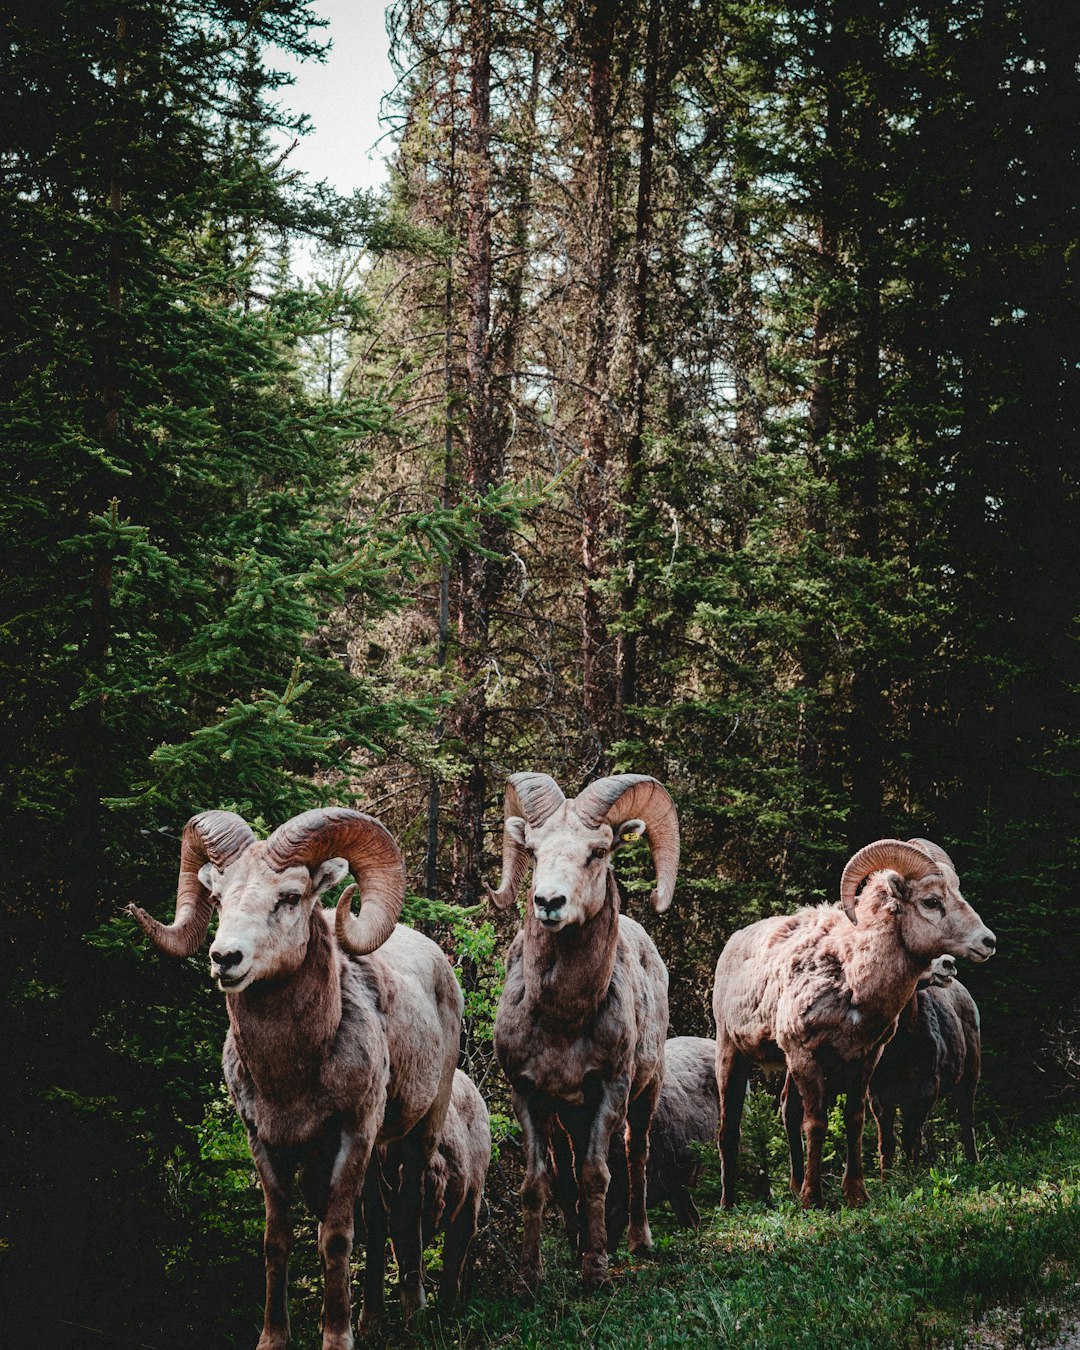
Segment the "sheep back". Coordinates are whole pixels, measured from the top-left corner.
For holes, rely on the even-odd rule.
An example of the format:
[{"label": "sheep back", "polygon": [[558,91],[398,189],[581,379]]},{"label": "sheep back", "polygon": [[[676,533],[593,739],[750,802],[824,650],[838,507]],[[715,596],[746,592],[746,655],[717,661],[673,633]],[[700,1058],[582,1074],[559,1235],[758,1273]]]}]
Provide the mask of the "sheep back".
[{"label": "sheep back", "polygon": [[[785,1055],[793,1045],[812,1053],[824,1046],[840,1061],[862,1057],[873,1040],[890,1036],[897,1010],[858,1006],[860,952],[853,952],[852,934],[856,931],[843,911],[834,903],[802,908],[790,915],[766,918],[735,932],[720,953],[715,972],[713,1006],[718,1038],[729,1042],[740,1054],[769,1067],[783,1068]],[[868,984],[874,974],[867,965]]]}]

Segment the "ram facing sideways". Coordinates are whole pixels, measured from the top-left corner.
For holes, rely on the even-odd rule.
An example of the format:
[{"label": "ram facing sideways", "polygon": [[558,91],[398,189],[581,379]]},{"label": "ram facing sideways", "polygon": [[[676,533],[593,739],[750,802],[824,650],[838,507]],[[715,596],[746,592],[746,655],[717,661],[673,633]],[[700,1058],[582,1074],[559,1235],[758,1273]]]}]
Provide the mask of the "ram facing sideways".
[{"label": "ram facing sideways", "polygon": [[[734,933],[720,954],[715,973],[713,1008],[717,1028],[716,1067],[720,1105],[719,1135],[724,1206],[732,1205],[740,1123],[748,1075],[752,1064],[788,1070],[784,1114],[790,1149],[792,1187],[806,1206],[821,1205],[821,1157],[829,1096],[845,1093],[846,1165],[841,1189],[850,1205],[867,1200],[861,1152],[867,1086],[884,1044],[892,1037],[898,1019],[936,956],[947,954],[980,962],[994,954],[996,938],[961,894],[956,873],[944,852],[928,841],[883,839],[858,850],[843,870],[840,905],[825,904],[762,920]],[[806,1135],[807,1155],[804,1171],[801,1132]]]}]

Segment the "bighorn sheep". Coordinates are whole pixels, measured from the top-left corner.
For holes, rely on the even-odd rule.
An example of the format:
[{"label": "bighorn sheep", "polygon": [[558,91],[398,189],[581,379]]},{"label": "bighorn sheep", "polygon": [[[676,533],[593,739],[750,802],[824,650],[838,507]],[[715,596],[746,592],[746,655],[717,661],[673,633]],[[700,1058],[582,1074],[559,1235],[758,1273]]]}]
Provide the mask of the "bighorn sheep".
[{"label": "bighorn sheep", "polygon": [[[649,1134],[647,1193],[650,1208],[668,1200],[680,1225],[697,1229],[701,1220],[690,1190],[699,1180],[703,1164],[697,1145],[708,1145],[715,1141],[719,1111],[715,1065],[715,1041],[700,1037],[677,1037],[666,1041],[664,1078]],[[614,1253],[625,1230],[629,1213],[628,1176],[624,1136],[612,1139],[608,1160],[611,1177],[606,1200],[606,1224],[608,1252]],[[574,1180],[570,1144],[564,1130],[553,1130],[554,1183],[556,1196],[571,1235],[576,1233],[577,1190]]]},{"label": "bighorn sheep", "polygon": [[[319,1220],[319,1248],[324,1277],[323,1350],[347,1350],[352,1344],[349,1281],[355,1202],[363,1190],[367,1232],[384,1250],[387,1221],[398,1260],[406,1315],[423,1306],[421,1180],[444,1126],[457,1058],[463,999],[452,968],[435,942],[396,923],[404,898],[405,871],[397,845],[379,821],[353,810],[329,809],[301,813],[260,842],[241,816],[213,810],[190,819],[183,833],[175,920],[168,928],[134,905],[128,909],[160,951],[175,956],[193,955],[205,939],[216,901],[221,917],[210,952],[211,973],[226,996],[229,1025],[222,1058],[229,1091],[245,1126],[265,1197],[266,1313],[258,1350],[281,1350],[288,1338],[287,1267],[292,1234],[288,1211],[293,1179],[298,1168],[301,1193]],[[377,1146],[384,1151],[393,1180],[387,1216],[370,1155]],[[360,881],[343,892],[334,915],[319,904],[319,897],[351,872]],[[381,1259],[376,1292],[372,1273],[365,1290],[381,1301]],[[363,902],[358,918],[349,908],[358,888]]]},{"label": "bighorn sheep", "polygon": [[572,1144],[580,1196],[582,1273],[585,1286],[592,1289],[609,1279],[605,1212],[610,1142],[627,1127],[630,1249],[639,1254],[652,1248],[646,1212],[646,1170],[649,1128],[663,1078],[668,1011],[666,969],[645,929],[620,913],[620,897],[609,856],[622,842],[647,834],[658,879],[650,901],[658,913],[670,905],[678,866],[679,834],[675,807],[663,785],[649,777],[625,773],[595,781],[570,801],[547,774],[516,773],[508,781],[505,794],[502,878],[491,898],[500,909],[512,904],[531,862],[533,882],[523,924],[508,950],[505,983],[497,1011],[494,1036],[497,1057],[511,1085],[513,1106],[522,1127],[525,1148],[524,1219],[521,1280],[527,1290],[541,1281],[540,1236],[544,1204],[553,1194],[549,1152],[555,1119],[566,1129]]},{"label": "bighorn sheep", "polygon": [[478,1218],[491,1151],[490,1123],[487,1107],[477,1087],[461,1070],[456,1070],[449,1108],[437,1151],[429,1163],[424,1182],[424,1243],[428,1246],[437,1231],[444,1232],[443,1265],[440,1281],[439,1304],[445,1311],[453,1306],[460,1292],[463,1269],[468,1250],[478,1228]]},{"label": "bighorn sheep", "polygon": [[[806,1207],[822,1203],[820,1168],[829,1092],[846,1092],[847,1156],[842,1188],[849,1205],[867,1200],[861,1157],[866,1088],[883,1044],[894,1034],[896,1022],[934,958],[945,953],[982,962],[993,954],[997,940],[961,894],[956,873],[944,852],[928,841],[881,840],[860,849],[843,869],[840,906],[827,904],[761,920],[733,934],[716,963],[713,1008],[717,1029],[716,1066],[720,1104],[719,1136],[724,1206],[733,1204],[740,1121],[750,1064],[789,1070],[783,1111],[792,1157],[792,1186]],[[807,1162],[804,1174],[800,1125],[807,1139]],[[865,879],[866,886],[856,908],[856,892]]]},{"label": "bighorn sheep", "polygon": [[959,1116],[964,1153],[970,1162],[979,1161],[974,1132],[974,1099],[981,1071],[980,1019],[978,1009],[968,990],[954,978],[956,967],[950,956],[934,961],[927,981],[921,982],[908,1012],[901,1017],[896,1034],[884,1048],[869,1084],[869,1103],[878,1127],[880,1165],[883,1178],[895,1159],[896,1141],[894,1130],[895,1112],[899,1106],[902,1118],[902,1141],[905,1155],[914,1162],[922,1143],[922,1130],[929,1113],[942,1093],[952,1092]]}]

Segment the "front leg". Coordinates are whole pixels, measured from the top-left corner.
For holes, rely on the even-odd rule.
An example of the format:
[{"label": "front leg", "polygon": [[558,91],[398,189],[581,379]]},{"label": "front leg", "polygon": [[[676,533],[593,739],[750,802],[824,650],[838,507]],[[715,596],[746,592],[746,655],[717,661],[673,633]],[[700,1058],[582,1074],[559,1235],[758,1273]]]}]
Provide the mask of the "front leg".
[{"label": "front leg", "polygon": [[587,1291],[609,1283],[606,1225],[606,1199],[610,1176],[608,1158],[613,1136],[625,1128],[629,1083],[627,1076],[621,1076],[613,1081],[600,1085],[583,1157],[579,1169],[579,1218],[581,1235],[583,1284]]},{"label": "front leg", "polygon": [[374,1144],[374,1128],[357,1123],[342,1127],[339,1147],[333,1164],[325,1217],[319,1228],[319,1249],[324,1279],[323,1309],[322,1314],[323,1350],[352,1350],[353,1342],[351,1323],[350,1264],[353,1244],[355,1203],[362,1187]]},{"label": "front leg", "polygon": [[811,1055],[789,1058],[789,1075],[801,1101],[803,1131],[806,1142],[806,1158],[805,1171],[799,1197],[804,1208],[821,1207],[823,1203],[821,1176],[822,1151],[827,1128],[826,1090],[823,1071]]},{"label": "front leg", "polygon": [[424,1127],[418,1126],[396,1145],[394,1151],[401,1168],[395,1168],[396,1189],[392,1184],[389,1207],[389,1232],[398,1269],[400,1292],[406,1324],[427,1305],[424,1284],[422,1218],[424,1175],[431,1146]]},{"label": "front leg", "polygon": [[385,1315],[385,1258],[388,1235],[387,1210],[379,1152],[374,1151],[366,1170],[362,1190],[362,1211],[365,1233],[365,1254],[363,1296],[360,1324],[361,1336],[375,1335]]},{"label": "front leg", "polygon": [[266,1278],[266,1291],[263,1327],[257,1350],[284,1350],[288,1340],[290,1327],[287,1302],[288,1264],[292,1241],[292,1233],[289,1208],[296,1161],[291,1152],[284,1150],[269,1150],[252,1131],[249,1142],[264,1194],[265,1221],[264,1250]]},{"label": "front leg", "polygon": [[544,1205],[553,1192],[549,1166],[549,1151],[552,1129],[553,1114],[550,1104],[540,1094],[532,1095],[513,1087],[511,1095],[513,1108],[522,1127],[525,1159],[525,1174],[521,1189],[523,1217],[523,1239],[519,1281],[526,1293],[535,1292],[543,1278],[540,1243]]},{"label": "front leg", "polygon": [[845,1108],[846,1161],[842,1185],[844,1197],[850,1206],[857,1207],[866,1203],[869,1199],[865,1183],[862,1152],[862,1143],[868,1083],[881,1053],[877,1051],[851,1066],[847,1075],[847,1088]]}]

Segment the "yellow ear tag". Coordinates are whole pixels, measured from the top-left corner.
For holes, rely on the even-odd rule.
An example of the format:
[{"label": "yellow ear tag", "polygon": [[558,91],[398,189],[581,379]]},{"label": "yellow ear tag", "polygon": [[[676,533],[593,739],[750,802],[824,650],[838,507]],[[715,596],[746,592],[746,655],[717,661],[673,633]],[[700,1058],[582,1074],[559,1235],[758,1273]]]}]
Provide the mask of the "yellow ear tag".
[{"label": "yellow ear tag", "polygon": [[620,837],[622,842],[633,842],[639,840],[642,836],[642,831],[632,831],[624,834]]}]

